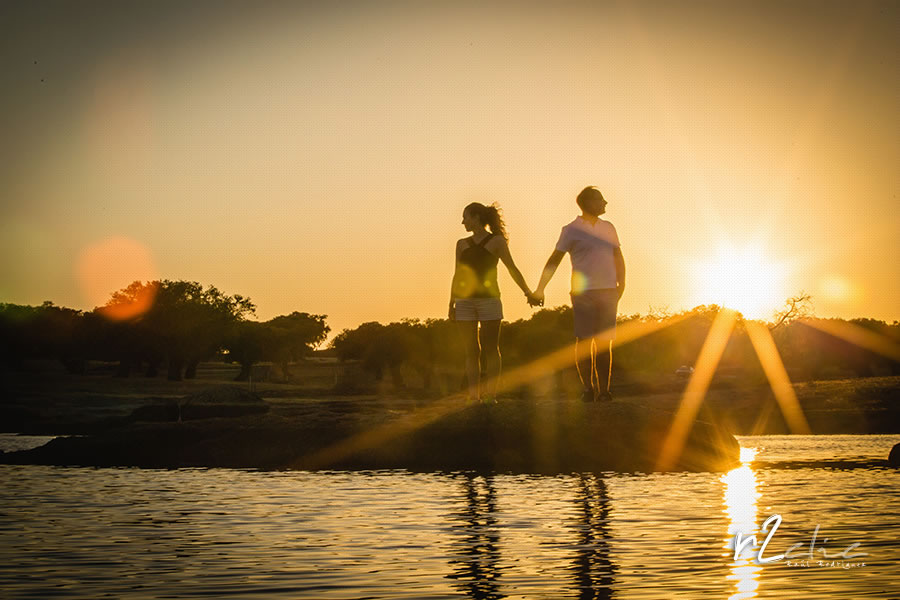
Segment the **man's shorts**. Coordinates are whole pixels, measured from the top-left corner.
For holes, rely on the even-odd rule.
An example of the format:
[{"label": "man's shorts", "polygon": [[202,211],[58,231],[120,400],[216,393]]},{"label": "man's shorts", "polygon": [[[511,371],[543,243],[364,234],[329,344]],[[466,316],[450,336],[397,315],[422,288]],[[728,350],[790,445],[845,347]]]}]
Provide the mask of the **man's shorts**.
[{"label": "man's shorts", "polygon": [[485,321],[502,320],[503,316],[502,309],[502,304],[500,298],[466,298],[455,300],[455,321]]},{"label": "man's shorts", "polygon": [[576,338],[584,339],[593,337],[602,340],[615,340],[615,330],[618,296],[618,289],[588,289],[579,294],[572,294],[572,300],[574,319],[574,332]]}]

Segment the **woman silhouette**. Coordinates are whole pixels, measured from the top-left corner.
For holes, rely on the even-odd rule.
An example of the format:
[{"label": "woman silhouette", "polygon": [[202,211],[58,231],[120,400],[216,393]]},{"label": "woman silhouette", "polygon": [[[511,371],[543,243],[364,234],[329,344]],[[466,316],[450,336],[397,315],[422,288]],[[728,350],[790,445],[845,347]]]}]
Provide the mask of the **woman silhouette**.
[{"label": "woman silhouette", "polygon": [[[499,347],[500,326],[503,316],[497,277],[498,260],[503,262],[515,282],[526,295],[526,299],[531,297],[531,292],[510,254],[505,226],[496,203],[489,206],[474,202],[464,208],[462,223],[471,236],[459,240],[456,245],[456,267],[452,284],[448,318],[457,322],[464,341],[469,400],[496,400],[496,391],[501,369],[501,357]],[[488,389],[481,390],[481,371],[482,356],[485,364],[484,381]]]}]

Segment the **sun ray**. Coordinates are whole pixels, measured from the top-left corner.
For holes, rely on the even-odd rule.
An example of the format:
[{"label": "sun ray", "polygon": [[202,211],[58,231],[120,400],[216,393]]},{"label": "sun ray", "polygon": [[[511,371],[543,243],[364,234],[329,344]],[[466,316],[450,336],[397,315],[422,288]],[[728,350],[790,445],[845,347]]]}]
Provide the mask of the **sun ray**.
[{"label": "sun ray", "polygon": [[764,402],[761,406],[752,426],[749,431],[749,435],[754,436],[764,434],[767,430],[768,425],[774,411],[774,403]]},{"label": "sun ray", "polygon": [[737,319],[737,313],[729,309],[721,309],[714,321],[701,349],[694,372],[686,388],[681,401],[663,444],[657,464],[657,470],[669,470],[678,460],[690,429],[711,382],[714,373],[728,342]]},{"label": "sun ray", "polygon": [[804,324],[873,352],[900,362],[900,344],[888,337],[850,322],[812,319],[802,320]]},{"label": "sun ray", "polygon": [[[573,355],[576,351],[576,345],[572,344],[510,371],[500,376],[498,388],[498,392],[510,390],[567,367],[573,364]],[[671,326],[683,320],[688,315],[680,315],[668,318],[664,321],[631,321],[618,325],[616,329],[616,338],[614,345],[620,346],[660,330]],[[578,344],[575,360],[580,360],[586,357],[590,351],[589,344]],[[487,382],[488,389],[492,382]]]},{"label": "sun ray", "polygon": [[[662,446],[657,466],[657,470],[667,470],[677,463],[686,440],[738,318],[736,311],[724,307],[716,317],[700,352],[694,372],[686,388]],[[466,407],[461,394],[454,394],[443,398],[398,420],[351,436],[298,461],[297,466],[314,469],[325,467],[355,453],[381,444],[434,422]],[[787,423],[793,433],[809,433],[810,429],[770,332],[762,323],[747,321],[748,334]],[[574,343],[503,374],[498,382],[497,391],[503,393],[570,366],[577,347]],[[900,347],[893,340],[853,324],[811,321],[807,323],[835,336],[900,361]],[[663,321],[632,321],[618,326],[616,344],[622,345],[673,325],[687,317],[680,315]],[[576,359],[583,358],[589,350],[587,344],[581,344]]]},{"label": "sun ray", "polygon": [[411,432],[465,408],[461,395],[457,394],[439,400],[425,408],[417,410],[410,414],[389,423],[366,430],[319,450],[308,456],[301,457],[294,463],[294,467],[313,470],[324,468],[358,452],[378,446],[390,440]]},{"label": "sun ray", "polygon": [[[465,409],[466,405],[461,394],[454,394],[443,398],[398,420],[356,434],[295,461],[295,468],[314,469],[324,468],[358,452],[383,444],[389,440],[409,433],[456,412]],[[500,394],[574,364],[572,356],[575,351],[575,343],[501,375],[497,387]],[[616,344],[621,345],[671,326],[684,319],[687,315],[679,315],[660,321],[631,321],[618,326],[616,332]],[[488,380],[485,387],[489,387],[493,382]]]},{"label": "sun ray", "polygon": [[754,321],[748,321],[745,325],[749,337],[763,368],[786,422],[792,433],[799,434],[810,434],[811,431],[770,331],[764,324]]}]

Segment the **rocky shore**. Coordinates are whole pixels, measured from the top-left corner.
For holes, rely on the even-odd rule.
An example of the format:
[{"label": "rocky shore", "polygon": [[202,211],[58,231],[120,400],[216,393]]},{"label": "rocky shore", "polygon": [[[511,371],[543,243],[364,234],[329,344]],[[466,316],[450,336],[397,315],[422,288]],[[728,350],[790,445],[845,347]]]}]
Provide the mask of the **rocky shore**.
[{"label": "rocky shore", "polygon": [[[522,473],[556,473],[578,471],[651,471],[656,468],[662,442],[673,418],[670,412],[620,402],[584,404],[571,401],[502,399],[498,404],[467,404],[458,399],[389,404],[374,399],[280,400],[263,401],[249,392],[205,392],[205,402],[189,398],[176,402],[157,401],[135,409],[128,417],[107,420],[87,435],[60,437],[39,448],[0,455],[5,463],[104,466],[132,466],[152,468],[211,467],[278,469],[352,469],[485,470]],[[728,431],[697,420],[690,431],[679,459],[670,467],[674,470],[723,470],[737,463],[740,448]]]},{"label": "rocky shore", "polygon": [[[382,390],[348,397],[329,390],[274,383],[262,385],[256,394],[243,385],[217,379],[175,383],[158,380],[49,376],[5,378],[0,418],[6,432],[63,436],[38,449],[0,454],[1,462],[67,465],[162,467],[221,467],[278,469],[332,469],[491,470],[513,472],[555,473],[577,471],[651,471],[657,468],[661,445],[681,401],[681,393],[621,393],[613,403],[588,404],[552,394],[534,398],[504,398],[497,404],[468,406],[460,399],[425,398],[422,393]],[[738,447],[732,436],[789,433],[778,404],[768,387],[717,387],[708,392],[686,441],[685,452],[672,469],[703,470],[728,468],[737,459]],[[875,378],[797,383],[793,388],[813,434],[900,433],[900,377]]]}]

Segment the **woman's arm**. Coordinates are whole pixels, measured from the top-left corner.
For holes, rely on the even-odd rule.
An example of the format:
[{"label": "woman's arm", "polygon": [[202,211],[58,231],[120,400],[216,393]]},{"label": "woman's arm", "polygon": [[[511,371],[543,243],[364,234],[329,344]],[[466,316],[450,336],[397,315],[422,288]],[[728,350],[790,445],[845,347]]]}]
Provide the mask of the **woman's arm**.
[{"label": "woman's arm", "polygon": [[520,288],[526,296],[531,296],[531,291],[523,276],[515,264],[510,252],[507,244],[501,239],[495,245],[494,252],[507,268],[514,281]]},{"label": "woman's arm", "polygon": [[549,258],[542,272],[537,288],[532,296],[542,304],[544,300],[544,290],[556,271],[560,263],[564,256],[563,252],[554,249]]}]

